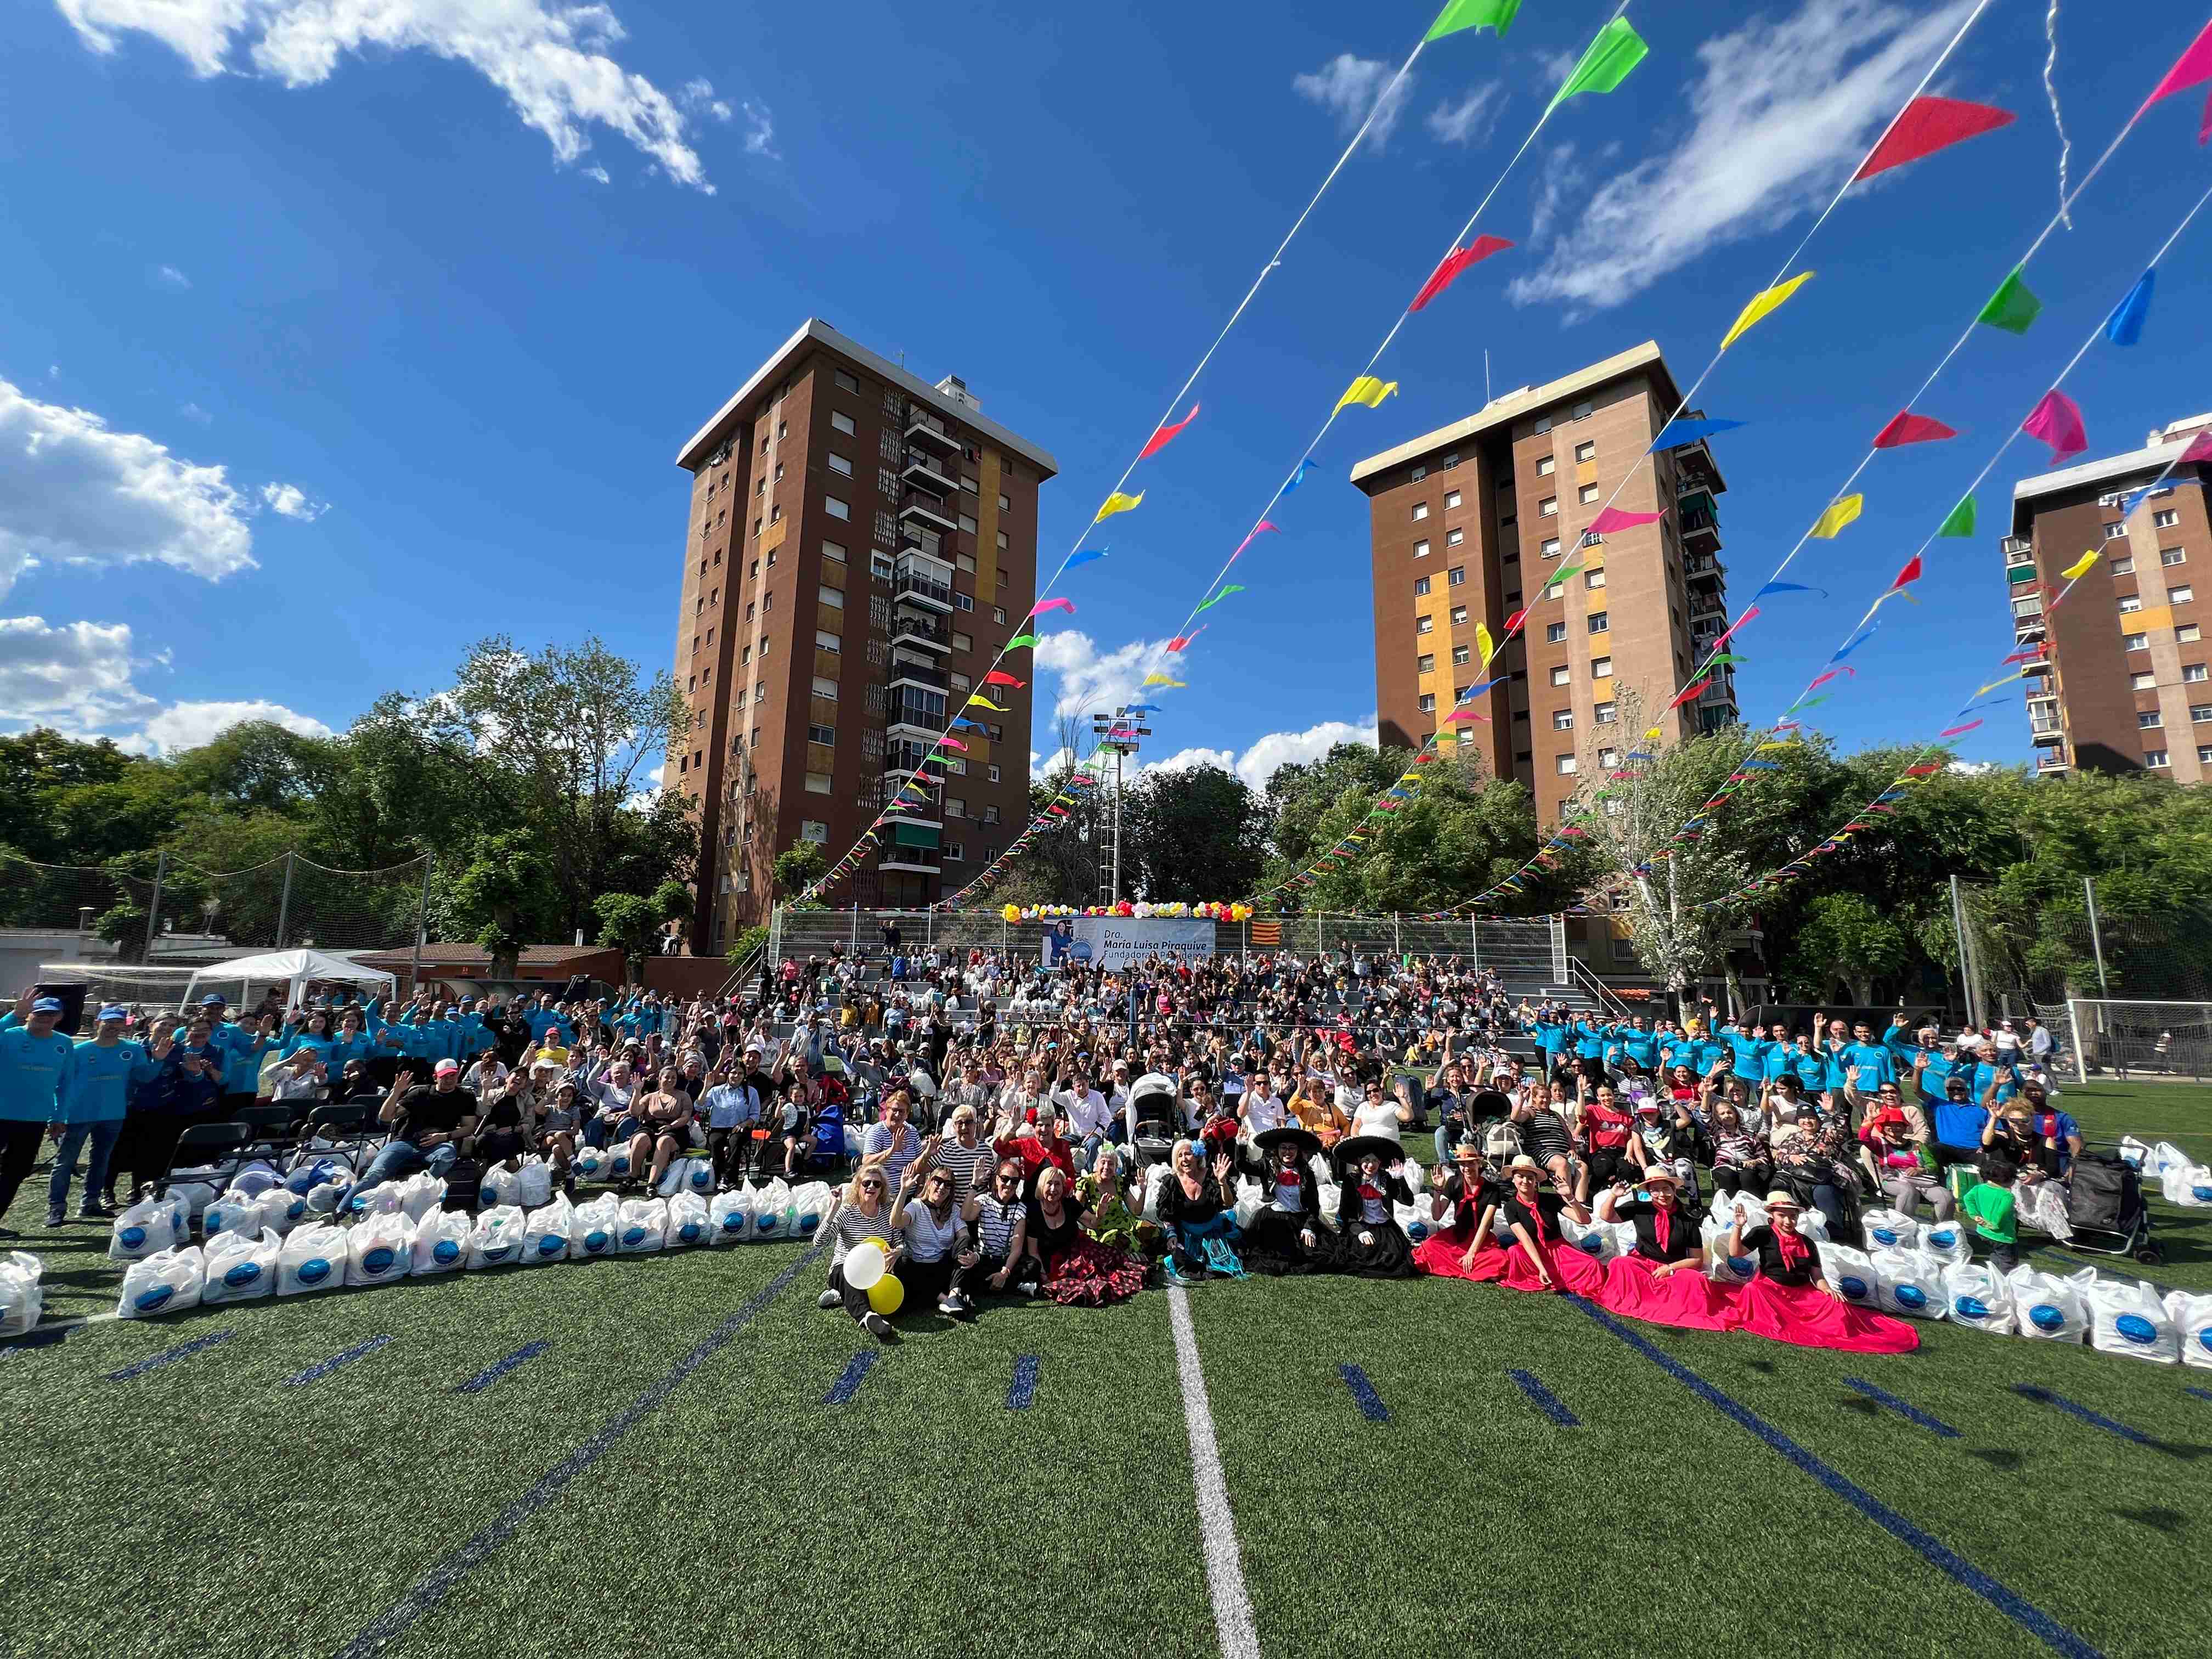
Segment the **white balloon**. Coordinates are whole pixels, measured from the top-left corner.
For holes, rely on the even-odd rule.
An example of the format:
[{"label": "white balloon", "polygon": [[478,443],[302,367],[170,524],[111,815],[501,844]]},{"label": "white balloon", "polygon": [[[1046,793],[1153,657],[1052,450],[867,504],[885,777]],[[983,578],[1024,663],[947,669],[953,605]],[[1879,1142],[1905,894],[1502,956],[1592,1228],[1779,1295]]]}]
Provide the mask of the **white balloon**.
[{"label": "white balloon", "polygon": [[854,1289],[866,1291],[883,1278],[886,1266],[884,1253],[874,1243],[862,1243],[848,1252],[842,1265],[846,1283]]}]

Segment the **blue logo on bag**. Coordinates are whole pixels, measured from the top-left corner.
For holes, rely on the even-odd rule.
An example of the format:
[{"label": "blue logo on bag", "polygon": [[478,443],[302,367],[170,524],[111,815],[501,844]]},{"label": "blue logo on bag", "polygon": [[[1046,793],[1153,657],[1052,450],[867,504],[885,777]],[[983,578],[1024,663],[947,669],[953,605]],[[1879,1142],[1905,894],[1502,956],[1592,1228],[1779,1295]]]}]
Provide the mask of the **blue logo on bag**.
[{"label": "blue logo on bag", "polygon": [[689,1243],[697,1242],[704,1231],[696,1222],[687,1222],[678,1229],[678,1237],[684,1242]]},{"label": "blue logo on bag", "polygon": [[594,1253],[603,1251],[609,1246],[610,1236],[603,1230],[595,1230],[586,1234],[585,1246],[587,1251]]},{"label": "blue logo on bag", "polygon": [[2038,1329],[2048,1332],[2055,1332],[2063,1329],[2067,1322],[2064,1310],[2054,1304],[2042,1304],[2030,1309],[2028,1316],[2031,1322]]},{"label": "blue logo on bag", "polygon": [[1930,1231],[1927,1236],[1927,1242],[1936,1249],[1949,1250],[1956,1245],[1959,1236],[1955,1229],[1946,1228],[1939,1231]]},{"label": "blue logo on bag", "polygon": [[2212,1323],[2199,1328],[2195,1334],[2199,1345],[2209,1352],[2212,1352]]},{"label": "blue logo on bag", "polygon": [[1586,1235],[1573,1241],[1577,1248],[1588,1254],[1599,1255],[1602,1250],[1602,1239],[1594,1233]]},{"label": "blue logo on bag", "polygon": [[2151,1322],[2139,1316],[2131,1314],[2120,1316],[2115,1322],[2115,1329],[2125,1340],[2139,1345],[2147,1345],[2156,1341],[2158,1332]]},{"label": "blue logo on bag", "polygon": [[1899,1243],[1900,1236],[1898,1232],[1891,1229],[1877,1227],[1873,1233],[1877,1243],[1886,1245],[1894,1245]]},{"label": "blue logo on bag", "polygon": [[538,1253],[541,1256],[549,1257],[556,1255],[564,1248],[566,1242],[565,1236],[561,1234],[549,1234],[541,1237],[538,1243]]},{"label": "blue logo on bag", "polygon": [[456,1242],[449,1239],[441,1241],[434,1244],[432,1252],[433,1261],[441,1265],[449,1265],[458,1259],[461,1252],[460,1245]]},{"label": "blue logo on bag", "polygon": [[510,1244],[497,1244],[483,1249],[481,1253],[484,1261],[489,1263],[501,1261],[506,1258],[514,1247]]},{"label": "blue logo on bag", "polygon": [[395,1257],[393,1250],[387,1247],[378,1246],[371,1249],[363,1255],[362,1262],[364,1268],[372,1274],[382,1274],[390,1271],[394,1264]]},{"label": "blue logo on bag", "polygon": [[2212,1186],[2197,1185],[2191,1188],[2192,1197],[2200,1203],[2212,1203]]},{"label": "blue logo on bag", "polygon": [[622,1237],[623,1243],[626,1246],[635,1246],[641,1243],[646,1236],[646,1230],[641,1226],[633,1226],[625,1230]]},{"label": "blue logo on bag", "polygon": [[304,1170],[293,1172],[285,1183],[288,1189],[295,1194],[304,1194],[316,1183],[313,1171]]},{"label": "blue logo on bag", "polygon": [[757,1230],[763,1234],[774,1232],[778,1230],[781,1218],[779,1212],[762,1214],[757,1220]]},{"label": "blue logo on bag", "polygon": [[1864,1280],[1854,1275],[1846,1275],[1839,1279],[1838,1287],[1846,1299],[1856,1301],[1866,1300],[1870,1292],[1869,1287]]},{"label": "blue logo on bag", "polygon": [[307,1207],[304,1199],[296,1199],[286,1206],[285,1219],[290,1222],[297,1222],[305,1215]]},{"label": "blue logo on bag", "polygon": [[125,1249],[134,1249],[141,1248],[146,1242],[146,1231],[142,1227],[134,1225],[121,1229],[118,1233],[118,1241]]},{"label": "blue logo on bag", "polygon": [[223,1284],[231,1288],[240,1288],[253,1283],[261,1276],[262,1268],[259,1264],[248,1261],[234,1266],[223,1274]]},{"label": "blue logo on bag", "polygon": [[1425,1239],[1429,1229],[1422,1223],[1417,1220],[1409,1224],[1407,1230],[1409,1239],[1413,1242],[1419,1243]]},{"label": "blue logo on bag", "polygon": [[1919,1286],[1909,1284],[1903,1284],[1895,1287],[1893,1293],[1898,1303],[1907,1309],[1920,1309],[1926,1305],[1928,1299],[1926,1294]]},{"label": "blue logo on bag", "polygon": [[610,1167],[610,1173],[616,1176],[628,1175],[629,1169],[629,1158],[626,1156],[614,1158]]},{"label": "blue logo on bag", "polygon": [[707,1192],[713,1186],[713,1176],[711,1169],[695,1167],[690,1176],[690,1184],[696,1192]]},{"label": "blue logo on bag", "polygon": [[1954,1308],[1960,1318],[1978,1321],[1990,1317],[1990,1310],[1982,1301],[1972,1296],[1961,1296],[1954,1299]]},{"label": "blue logo on bag", "polygon": [[315,1258],[301,1264],[296,1270],[296,1277],[301,1284],[312,1285],[319,1283],[330,1275],[332,1265],[325,1259]]},{"label": "blue logo on bag", "polygon": [[819,1215],[811,1211],[798,1217],[798,1229],[803,1236],[811,1237],[818,1227],[821,1218]]},{"label": "blue logo on bag", "polygon": [[174,1294],[174,1286],[164,1285],[142,1293],[134,1302],[135,1308],[141,1312],[155,1310],[164,1305]]},{"label": "blue logo on bag", "polygon": [[742,1212],[733,1211],[724,1214],[720,1223],[721,1230],[725,1231],[736,1232],[743,1231],[746,1224],[746,1218]]}]

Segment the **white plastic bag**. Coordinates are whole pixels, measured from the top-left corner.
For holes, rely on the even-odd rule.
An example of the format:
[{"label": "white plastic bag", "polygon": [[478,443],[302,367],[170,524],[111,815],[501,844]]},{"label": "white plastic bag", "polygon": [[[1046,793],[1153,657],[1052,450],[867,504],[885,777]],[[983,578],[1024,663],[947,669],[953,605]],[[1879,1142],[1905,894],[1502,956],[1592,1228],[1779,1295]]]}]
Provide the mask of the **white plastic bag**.
[{"label": "white plastic bag", "polygon": [[617,1253],[618,1231],[621,1220],[619,1199],[611,1192],[574,1206],[570,1236],[572,1260],[611,1256]]},{"label": "white plastic bag", "polygon": [[313,1222],[297,1228],[283,1239],[278,1266],[277,1294],[280,1297],[310,1291],[343,1287],[347,1283],[348,1243],[345,1230],[327,1223]]},{"label": "white plastic bag", "polygon": [[225,1190],[225,1197],[257,1198],[271,1187],[282,1184],[283,1177],[275,1166],[264,1159],[254,1159],[244,1164],[231,1178]]},{"label": "white plastic bag", "polygon": [[599,1173],[600,1178],[608,1182],[619,1182],[628,1179],[631,1172],[631,1161],[627,1142],[608,1149]]},{"label": "white plastic bag", "polygon": [[1923,1253],[1932,1256],[1947,1267],[1963,1267],[1972,1261],[1972,1241],[1966,1224],[1955,1218],[1948,1221],[1930,1221],[1923,1225],[1916,1249]]},{"label": "white plastic bag", "polygon": [[668,1210],[665,1240],[668,1249],[703,1244],[708,1241],[709,1218],[707,1200],[695,1192],[680,1192],[666,1200]]},{"label": "white plastic bag", "polygon": [[187,1207],[182,1200],[173,1196],[165,1199],[148,1199],[126,1207],[114,1220],[108,1252],[109,1259],[128,1261],[144,1259],[159,1251],[179,1248],[190,1241],[190,1224]]},{"label": "white plastic bag", "polygon": [[1758,1257],[1754,1252],[1734,1256],[1727,1251],[1732,1224],[1710,1231],[1701,1228],[1706,1247],[1705,1276],[1717,1283],[1724,1285],[1744,1285],[1758,1276]]},{"label": "white plastic bag", "polygon": [[668,1198],[683,1192],[693,1192],[703,1195],[711,1194],[714,1184],[711,1160],[703,1157],[681,1157],[672,1158],[656,1189],[659,1196]]},{"label": "white plastic bag", "polygon": [[1425,1241],[1434,1230],[1427,1214],[1427,1206],[1424,1201],[1417,1200],[1412,1203],[1393,1203],[1393,1212],[1395,1221],[1410,1243],[1417,1245]]},{"label": "white plastic bag", "polygon": [[319,1151],[303,1150],[295,1155],[284,1183],[294,1193],[304,1196],[315,1187],[331,1182],[342,1182],[352,1180],[356,1170],[349,1158],[335,1149]]},{"label": "white plastic bag", "polygon": [[716,1194],[708,1204],[709,1243],[718,1244],[734,1244],[744,1237],[750,1226],[750,1189],[742,1187],[732,1191]]},{"label": "white plastic bag", "polygon": [[2179,1341],[2183,1363],[2192,1368],[2212,1369],[2212,1295],[2177,1291],[2166,1294],[2164,1306]]},{"label": "white plastic bag", "polygon": [[235,1230],[217,1233],[210,1238],[204,1252],[204,1279],[202,1302],[209,1304],[246,1300],[272,1295],[276,1287],[283,1238],[273,1231],[253,1233]]},{"label": "white plastic bag", "polygon": [[480,1177],[478,1203],[483,1208],[520,1204],[520,1168],[510,1170],[502,1163],[495,1163],[484,1169]]},{"label": "white plastic bag", "polygon": [[750,1238],[766,1243],[790,1237],[795,1232],[790,1188],[780,1176],[755,1192]]},{"label": "white plastic bag", "polygon": [[1863,1218],[1864,1248],[1875,1255],[1885,1250],[1912,1251],[1918,1244],[1921,1230],[1919,1221],[1894,1209],[1877,1207],[1863,1212]]},{"label": "white plastic bag", "polygon": [[341,1207],[347,1218],[356,1219],[369,1216],[404,1213],[404,1196],[402,1185],[399,1182],[386,1181],[370,1189],[350,1191]]},{"label": "white plastic bag", "polygon": [[580,1182],[592,1182],[600,1180],[607,1161],[607,1155],[603,1150],[587,1145],[582,1145],[578,1147],[572,1166],[576,1179]]},{"label": "white plastic bag", "polygon": [[[1169,1165],[1161,1164],[1146,1167],[1144,1176],[1145,1192],[1141,1219],[1158,1223],[1158,1207],[1159,1194],[1171,1172]],[[1334,1213],[1331,1206],[1330,1214]]]},{"label": "white plastic bag", "polygon": [[575,1208],[565,1194],[526,1213],[524,1261],[535,1264],[564,1261],[568,1257]]},{"label": "white plastic bag", "polygon": [[216,1169],[179,1172],[167,1186],[167,1197],[183,1200],[191,1218],[198,1219],[218,1194],[218,1188],[215,1182],[220,1179],[223,1172]]},{"label": "white plastic bag", "polygon": [[2185,1207],[2202,1207],[2212,1206],[2212,1166],[2179,1163],[2167,1164],[2161,1176],[2163,1194],[2167,1201]]},{"label": "white plastic bag", "polygon": [[337,1214],[350,1192],[350,1186],[343,1181],[321,1183],[310,1189],[306,1200],[308,1214],[331,1218]]},{"label": "white plastic bag", "polygon": [[2100,1277],[2088,1288],[2087,1299],[2091,1319],[2090,1342],[2097,1350],[2160,1364],[2175,1364],[2180,1358],[2180,1334],[2154,1290],[2147,1285]]},{"label": "white plastic bag", "polygon": [[250,1232],[258,1231],[258,1206],[256,1196],[227,1191],[209,1203],[201,1214],[204,1237],[210,1239],[222,1233],[242,1229]]},{"label": "white plastic bag", "polygon": [[2021,1230],[2045,1233],[2062,1243],[2070,1241],[2074,1234],[2068,1212],[2067,1191],[2057,1181],[2021,1181],[2014,1186],[2017,1226]]},{"label": "white plastic bag", "polygon": [[352,1285],[390,1284],[408,1276],[411,1269],[414,1227],[403,1212],[370,1216],[350,1229],[348,1237],[348,1282]]},{"label": "white plastic bag", "polygon": [[[1236,1198],[1233,1209],[1234,1222],[1240,1229],[1250,1227],[1263,1201],[1259,1182],[1248,1177],[1237,1180],[1236,1183]],[[1398,1206],[1398,1209],[1410,1209],[1411,1206]]]},{"label": "white plastic bag", "polygon": [[1426,1173],[1419,1163],[1410,1157],[1404,1160],[1400,1172],[1410,1190],[1417,1196],[1423,1192]]},{"label": "white plastic bag", "polygon": [[2090,1328],[2087,1291],[2098,1278],[2095,1268],[2087,1267],[2063,1278],[2022,1265],[2006,1276],[2014,1304],[2017,1334],[2028,1339],[2080,1343],[2086,1340]]},{"label": "white plastic bag", "polygon": [[2174,1169],[2189,1167],[2191,1160],[2178,1146],[2169,1141],[2161,1141],[2154,1147],[2152,1158],[2142,1172],[2145,1177],[2163,1180],[2166,1174]]},{"label": "white plastic bag", "polygon": [[35,1255],[16,1250],[0,1259],[0,1336],[19,1336],[36,1328],[42,1316],[41,1262]]},{"label": "white plastic bag", "polygon": [[536,1154],[524,1156],[517,1178],[517,1201],[528,1211],[550,1203],[554,1188],[550,1169],[543,1157]]},{"label": "white plastic bag", "polygon": [[1318,1188],[1316,1195],[1321,1218],[1324,1225],[1332,1231],[1340,1231],[1343,1226],[1339,1214],[1341,1198],[1340,1188],[1334,1184],[1324,1184]]},{"label": "white plastic bag", "polygon": [[125,1272],[117,1311],[118,1318],[139,1318],[189,1310],[202,1302],[204,1281],[204,1261],[199,1248],[189,1246],[160,1251],[133,1262]]},{"label": "white plastic bag", "polygon": [[471,1231],[471,1218],[462,1212],[434,1208],[425,1213],[415,1230],[410,1262],[410,1275],[424,1277],[462,1269]]},{"label": "white plastic bag", "polygon": [[1936,1259],[1915,1249],[1887,1249],[1870,1252],[1879,1282],[1879,1308],[1886,1313],[1931,1321],[1942,1321],[1948,1315],[1941,1265]]},{"label": "white plastic bag", "polygon": [[442,1206],[447,1188],[446,1181],[426,1170],[416,1171],[397,1184],[399,1212],[418,1227],[425,1216]]},{"label": "white plastic bag", "polygon": [[1580,1250],[1601,1261],[1608,1261],[1619,1254],[1619,1241],[1613,1224],[1599,1222],[1595,1217],[1587,1224],[1577,1223],[1571,1215],[1562,1211],[1559,1222],[1562,1240],[1568,1246]]},{"label": "white plastic bag", "polygon": [[517,1262],[522,1259],[526,1220],[523,1211],[508,1204],[485,1210],[477,1217],[471,1229],[465,1267],[474,1270]]},{"label": "white plastic bag", "polygon": [[619,1209],[618,1251],[624,1254],[655,1253],[664,1248],[669,1212],[667,1200],[656,1198],[623,1200]]},{"label": "white plastic bag", "polygon": [[805,1183],[793,1188],[792,1202],[796,1235],[803,1240],[811,1240],[816,1236],[835,1202],[835,1194],[828,1183],[817,1181]]},{"label": "white plastic bag", "polygon": [[2140,1176],[2150,1176],[2154,1172],[2150,1166],[2154,1157],[2154,1149],[2148,1144],[2133,1136],[2125,1136],[2118,1142],[2116,1151],[2118,1157],[2137,1170]]},{"label": "white plastic bag", "polygon": [[305,1196],[281,1185],[270,1188],[261,1194],[256,1204],[258,1231],[274,1231],[281,1238],[306,1220],[307,1216],[307,1201]]},{"label": "white plastic bag", "polygon": [[1879,1275],[1871,1257],[1863,1251],[1832,1243],[1822,1245],[1820,1254],[1824,1274],[1844,1301],[1857,1306],[1873,1309],[1880,1304]]},{"label": "white plastic bag", "polygon": [[1996,1334],[2014,1335],[2017,1331],[2017,1316],[2009,1281],[1991,1267],[1968,1262],[1947,1265],[1942,1276],[1949,1320],[1954,1324]]}]

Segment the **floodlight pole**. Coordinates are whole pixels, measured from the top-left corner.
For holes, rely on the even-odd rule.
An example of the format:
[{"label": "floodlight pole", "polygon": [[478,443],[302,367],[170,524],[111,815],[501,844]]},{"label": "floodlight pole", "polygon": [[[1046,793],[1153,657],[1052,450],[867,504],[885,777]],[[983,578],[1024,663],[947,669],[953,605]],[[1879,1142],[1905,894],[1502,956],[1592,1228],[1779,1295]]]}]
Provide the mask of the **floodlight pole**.
[{"label": "floodlight pole", "polygon": [[1124,704],[1109,715],[1093,715],[1094,733],[1115,753],[1115,760],[1109,891],[1109,903],[1119,904],[1121,883],[1121,843],[1125,758],[1140,750],[1140,738],[1151,735],[1151,728],[1135,723],[1131,709]]},{"label": "floodlight pole", "polygon": [[157,867],[153,884],[143,960],[149,963],[158,928],[167,862],[166,850],[157,854]]},{"label": "floodlight pole", "polygon": [[2101,997],[2109,1000],[2110,995],[2106,963],[2101,946],[2101,940],[2094,894],[2094,878],[2086,875],[2083,878],[2087,912],[2087,919],[2100,981]]}]

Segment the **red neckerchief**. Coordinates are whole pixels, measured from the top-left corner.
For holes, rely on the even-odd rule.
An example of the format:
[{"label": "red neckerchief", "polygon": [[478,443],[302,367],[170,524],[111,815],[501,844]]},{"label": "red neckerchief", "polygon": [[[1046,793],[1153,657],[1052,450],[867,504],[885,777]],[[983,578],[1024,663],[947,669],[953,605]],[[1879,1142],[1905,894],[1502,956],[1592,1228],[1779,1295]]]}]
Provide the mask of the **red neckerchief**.
[{"label": "red neckerchief", "polygon": [[1672,1212],[1670,1206],[1662,1206],[1655,1204],[1652,1207],[1652,1220],[1655,1240],[1662,1254],[1668,1249],[1671,1233]]},{"label": "red neckerchief", "polygon": [[1810,1255],[1810,1245],[1802,1236],[1774,1229],[1773,1234],[1778,1251],[1785,1267],[1793,1268]]},{"label": "red neckerchief", "polygon": [[1548,1243],[1548,1235],[1540,1206],[1540,1192],[1534,1198],[1522,1201],[1522,1206],[1529,1215],[1538,1243]]},{"label": "red neckerchief", "polygon": [[1363,1178],[1358,1188],[1358,1193],[1364,1201],[1379,1202],[1385,1197],[1382,1191],[1370,1184]]}]

